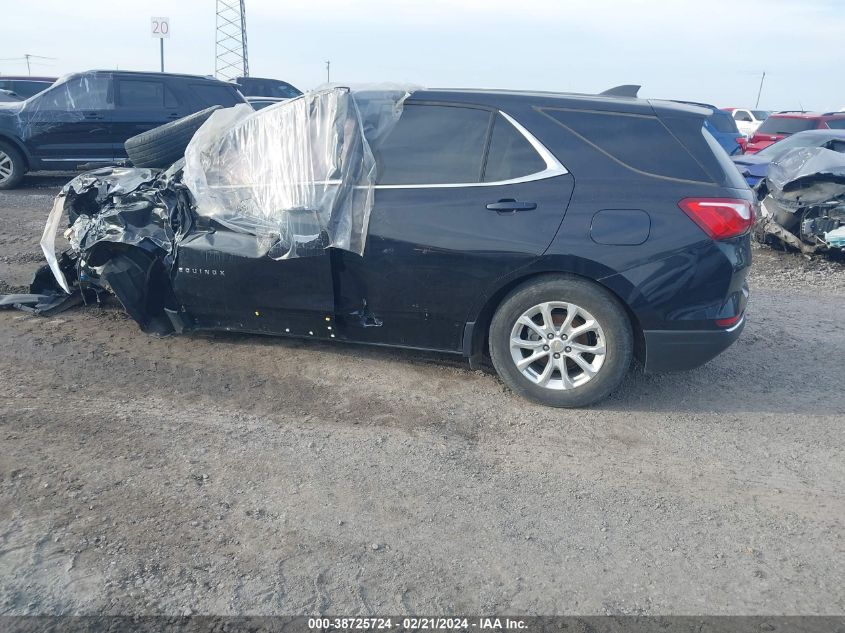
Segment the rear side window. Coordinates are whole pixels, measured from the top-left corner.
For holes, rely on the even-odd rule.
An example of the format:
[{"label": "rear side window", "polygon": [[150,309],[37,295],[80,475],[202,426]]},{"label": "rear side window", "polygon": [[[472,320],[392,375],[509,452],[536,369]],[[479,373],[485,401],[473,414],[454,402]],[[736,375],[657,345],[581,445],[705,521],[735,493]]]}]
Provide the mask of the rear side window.
[{"label": "rear side window", "polygon": [[840,118],[838,119],[831,119],[826,122],[828,127],[832,129],[845,129],[845,118]]},{"label": "rear side window", "polygon": [[461,107],[426,105],[406,105],[395,127],[379,146],[373,148],[380,174],[379,184],[435,184],[476,183],[480,181],[487,133],[490,125],[491,113],[486,110]]},{"label": "rear side window", "polygon": [[701,166],[656,116],[610,112],[552,109],[542,110],[600,151],[628,167],[652,175],[705,182],[712,181]]},{"label": "rear side window", "polygon": [[165,86],[164,82],[151,80],[126,80],[120,79],[117,84],[118,100],[119,107],[130,109],[161,109],[167,107],[175,107],[179,104],[171,91]]},{"label": "rear side window", "polygon": [[242,102],[234,89],[224,85],[206,84],[191,84],[190,89],[205,106],[220,105],[226,107],[230,107]]},{"label": "rear side window", "polygon": [[501,115],[496,116],[483,178],[483,182],[493,182],[514,179],[545,170],[546,165],[530,143],[516,128]]},{"label": "rear side window", "polygon": [[816,128],[816,120],[807,118],[782,117],[772,116],[764,121],[757,130],[760,133],[773,135],[784,134],[790,134]]}]

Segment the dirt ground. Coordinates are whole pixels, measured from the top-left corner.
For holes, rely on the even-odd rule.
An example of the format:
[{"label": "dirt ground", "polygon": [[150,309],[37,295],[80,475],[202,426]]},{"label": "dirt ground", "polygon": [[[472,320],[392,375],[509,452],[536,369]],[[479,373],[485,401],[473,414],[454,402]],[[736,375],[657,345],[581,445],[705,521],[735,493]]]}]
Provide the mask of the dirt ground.
[{"label": "dirt ground", "polygon": [[[590,410],[564,411],[533,405],[508,392],[492,372],[472,372],[458,359],[438,355],[240,335],[199,334],[161,339],[146,336],[117,307],[78,309],[47,319],[0,311],[0,435],[0,614],[127,613],[297,614],[301,613],[724,614],[844,614],[845,404],[845,267],[757,247],[748,327],[736,345],[703,368],[687,373],[653,376],[632,372],[614,397]],[[42,259],[38,244],[52,196],[67,178],[30,177],[22,190],[0,193],[0,292],[21,291]]]}]

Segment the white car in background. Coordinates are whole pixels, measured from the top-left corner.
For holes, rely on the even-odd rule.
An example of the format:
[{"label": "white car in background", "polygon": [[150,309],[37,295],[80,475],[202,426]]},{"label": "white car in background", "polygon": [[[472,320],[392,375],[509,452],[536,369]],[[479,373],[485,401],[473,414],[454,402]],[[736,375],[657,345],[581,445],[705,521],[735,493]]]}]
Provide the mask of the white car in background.
[{"label": "white car in background", "polygon": [[737,108],[722,108],[731,113],[740,132],[750,138],[756,131],[760,125],[770,114],[768,111]]}]

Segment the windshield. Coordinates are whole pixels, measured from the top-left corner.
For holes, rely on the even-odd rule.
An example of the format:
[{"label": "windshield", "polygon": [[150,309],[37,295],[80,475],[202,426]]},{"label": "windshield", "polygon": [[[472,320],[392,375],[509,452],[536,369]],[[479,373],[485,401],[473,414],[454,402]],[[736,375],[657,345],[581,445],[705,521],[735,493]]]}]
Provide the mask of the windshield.
[{"label": "windshield", "polygon": [[756,110],[752,110],[751,112],[756,119],[761,121],[766,120],[769,116],[770,113],[768,111]]},{"label": "windshield", "polygon": [[758,129],[758,133],[777,135],[780,134],[790,134],[815,128],[817,120],[808,118],[772,116],[765,120]]},{"label": "windshield", "polygon": [[758,152],[757,155],[768,158],[771,160],[776,160],[781,155],[791,149],[814,146],[819,145],[818,136],[814,135],[809,135],[797,134],[786,138],[771,145]]}]

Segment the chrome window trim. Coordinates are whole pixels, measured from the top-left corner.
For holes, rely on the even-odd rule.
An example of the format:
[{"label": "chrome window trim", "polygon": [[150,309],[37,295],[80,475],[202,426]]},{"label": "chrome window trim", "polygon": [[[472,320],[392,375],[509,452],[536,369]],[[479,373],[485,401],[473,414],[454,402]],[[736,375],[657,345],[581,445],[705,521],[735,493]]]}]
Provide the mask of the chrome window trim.
[{"label": "chrome window trim", "polygon": [[497,111],[524,136],[547,165],[544,170],[516,178],[506,180],[487,182],[450,183],[428,184],[395,184],[375,185],[374,189],[407,189],[440,188],[485,187],[508,185],[524,183],[551,178],[569,173],[556,157],[532,134],[511,116],[502,110]]}]

